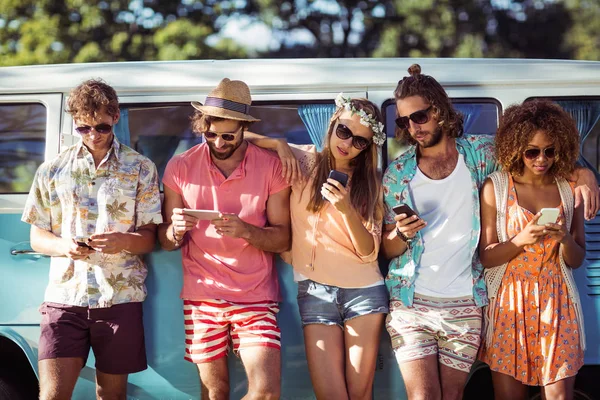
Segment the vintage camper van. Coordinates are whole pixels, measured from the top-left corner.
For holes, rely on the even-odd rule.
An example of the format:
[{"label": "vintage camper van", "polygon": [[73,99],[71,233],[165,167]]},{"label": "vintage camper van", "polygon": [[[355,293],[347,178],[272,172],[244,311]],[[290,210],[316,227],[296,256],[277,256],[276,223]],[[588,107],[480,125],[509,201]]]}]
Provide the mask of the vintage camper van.
[{"label": "vintage camper van", "polygon": [[[600,165],[600,62],[481,59],[305,59],[301,60],[248,60],[79,64],[0,68],[0,399],[33,399],[37,392],[37,357],[40,316],[38,312],[48,279],[49,258],[32,251],[29,245],[29,226],[19,220],[36,168],[78,140],[71,117],[65,111],[65,102],[70,89],[86,79],[100,77],[117,89],[121,104],[121,117],[116,132],[120,140],[155,161],[161,176],[170,157],[202,142],[190,130],[191,100],[203,101],[207,93],[224,77],[243,80],[249,84],[254,100],[252,114],[262,119],[251,130],[284,138],[293,143],[313,143],[323,134],[324,122],[333,110],[335,96],[340,92],[353,97],[367,97],[381,106],[387,123],[388,140],[381,155],[382,169],[406,148],[393,140],[395,111],[392,92],[410,64],[418,62],[425,73],[434,76],[444,85],[455,105],[465,116],[465,131],[471,134],[494,135],[502,110],[511,104],[538,97],[550,98],[558,102],[576,118],[582,137],[582,162],[597,173]],[[160,251],[158,247],[146,259],[149,268],[148,293],[144,306],[148,370],[129,376],[128,399],[199,399],[199,382],[195,366],[185,361],[182,304],[179,294],[182,282],[180,253]],[[600,399],[600,291],[600,218],[586,223],[587,254],[585,263],[575,274],[583,304],[588,342],[584,367],[576,380],[579,399]],[[314,399],[306,363],[301,326],[296,303],[296,288],[290,266],[278,260],[282,299],[279,321],[282,331],[282,399]],[[391,350],[388,335],[383,331],[375,376],[374,399],[403,399],[407,395]],[[477,363],[472,372],[464,397],[476,399],[492,398],[491,380],[485,365]],[[74,399],[94,398],[95,373],[94,359],[91,355],[77,382]],[[246,382],[242,366],[235,357],[230,357],[231,398],[238,399],[246,393]],[[387,265],[382,259],[381,268],[385,272]]]}]

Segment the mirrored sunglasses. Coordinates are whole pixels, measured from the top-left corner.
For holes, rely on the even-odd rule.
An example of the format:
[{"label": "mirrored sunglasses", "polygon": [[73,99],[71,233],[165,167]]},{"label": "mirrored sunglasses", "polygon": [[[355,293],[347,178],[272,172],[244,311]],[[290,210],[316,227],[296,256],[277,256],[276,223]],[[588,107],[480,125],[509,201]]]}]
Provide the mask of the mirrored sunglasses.
[{"label": "mirrored sunglasses", "polygon": [[100,134],[106,134],[111,132],[113,127],[114,126],[106,123],[102,123],[95,126],[84,125],[75,127],[75,129],[78,133],[83,135],[88,134],[93,130]]}]

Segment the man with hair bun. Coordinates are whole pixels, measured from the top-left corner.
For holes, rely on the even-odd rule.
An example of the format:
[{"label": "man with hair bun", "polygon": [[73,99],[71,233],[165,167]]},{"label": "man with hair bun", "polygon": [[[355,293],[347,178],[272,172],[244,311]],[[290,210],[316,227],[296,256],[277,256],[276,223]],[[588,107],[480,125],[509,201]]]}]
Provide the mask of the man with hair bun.
[{"label": "man with hair bun", "polygon": [[147,369],[141,302],[146,298],[145,279],[148,272],[140,255],[153,251],[156,238],[156,225],[162,222],[157,170],[152,162],[117,140],[113,128],[120,116],[118,98],[114,89],[101,80],[87,80],[72,90],[67,102],[68,112],[72,115],[76,131],[81,135],[81,141],[60,153],[57,157],[42,164],[36,173],[22,219],[31,225],[31,246],[35,251],[52,256],[49,275],[50,279],[40,311],[42,316],[39,350],[40,399],[71,399],[75,383],[92,347],[96,360],[96,396],[100,399],[126,399],[128,374]]},{"label": "man with hair bun", "polygon": [[[415,63],[408,70],[410,75],[400,80],[395,91],[397,136],[405,139],[412,146],[389,165],[383,179],[385,210],[382,252],[391,261],[386,282],[390,296],[390,311],[386,324],[405,384],[409,399],[433,398],[461,399],[469,371],[476,358],[481,341],[482,321],[482,308],[488,301],[482,266],[477,251],[481,228],[479,191],[487,176],[500,168],[494,157],[493,137],[481,135],[463,135],[463,117],[454,110],[445,89],[432,77],[421,73],[421,67]],[[594,216],[598,210],[598,186],[591,170],[579,169],[575,173],[579,191],[583,196],[588,218]],[[393,209],[401,205],[410,206],[415,214],[405,207],[396,214]]]}]

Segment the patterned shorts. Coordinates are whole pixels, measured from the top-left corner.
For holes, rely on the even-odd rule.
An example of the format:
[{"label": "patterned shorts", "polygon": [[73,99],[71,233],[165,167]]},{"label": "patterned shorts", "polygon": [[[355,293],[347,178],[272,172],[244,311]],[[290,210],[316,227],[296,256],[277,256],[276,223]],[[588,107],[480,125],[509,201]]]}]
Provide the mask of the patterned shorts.
[{"label": "patterned shorts", "polygon": [[476,358],[481,339],[482,315],[481,309],[476,306],[472,297],[452,298],[446,299],[415,295],[413,307],[407,307],[399,301],[390,301],[390,312],[386,320],[386,325],[392,344],[398,364],[423,358],[428,356],[437,355],[440,364],[468,373]]},{"label": "patterned shorts", "polygon": [[269,301],[257,303],[234,303],[222,300],[214,300],[198,301],[184,300],[184,314],[186,353],[184,359],[194,363],[203,363],[210,362],[227,355],[231,340],[234,352],[237,356],[240,349],[256,346],[265,346],[280,349],[280,330],[277,325],[276,316],[279,310],[278,303]]}]

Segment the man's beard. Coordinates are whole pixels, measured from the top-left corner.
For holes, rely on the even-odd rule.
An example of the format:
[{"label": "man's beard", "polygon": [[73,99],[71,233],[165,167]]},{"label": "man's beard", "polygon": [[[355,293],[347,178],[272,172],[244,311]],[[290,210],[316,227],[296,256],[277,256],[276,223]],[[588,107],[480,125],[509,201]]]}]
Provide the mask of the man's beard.
[{"label": "man's beard", "polygon": [[223,147],[229,149],[225,152],[218,152],[214,146],[214,142],[207,141],[210,151],[211,155],[215,158],[219,160],[225,160],[231,157],[233,154],[240,146],[243,142],[243,137],[240,137],[240,140],[236,143],[229,145]]},{"label": "man's beard", "polygon": [[439,144],[443,136],[443,133],[441,127],[437,127],[435,131],[430,135],[429,141],[427,141],[423,143],[419,143],[419,144],[422,148],[426,148],[433,147],[438,144]]}]

